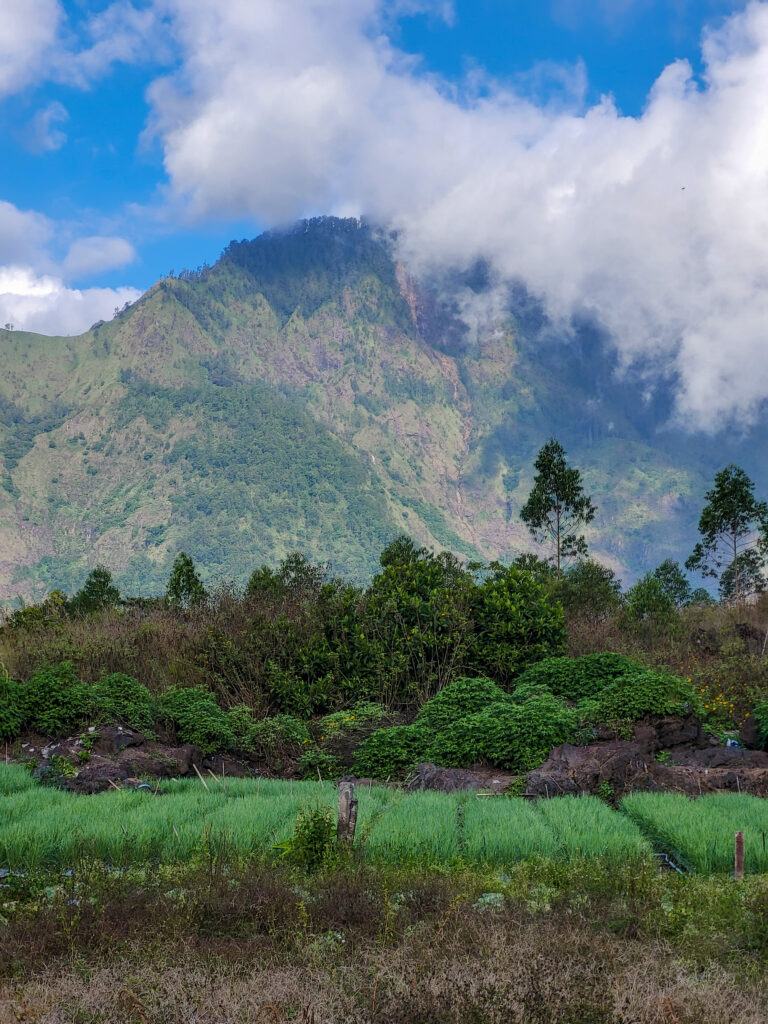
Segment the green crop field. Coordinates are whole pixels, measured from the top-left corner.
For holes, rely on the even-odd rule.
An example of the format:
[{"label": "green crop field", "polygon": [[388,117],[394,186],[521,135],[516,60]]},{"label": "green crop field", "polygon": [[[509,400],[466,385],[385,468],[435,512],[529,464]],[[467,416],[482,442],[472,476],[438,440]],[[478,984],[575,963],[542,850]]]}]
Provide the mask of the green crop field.
[{"label": "green crop field", "polygon": [[768,873],[768,800],[754,796],[734,794],[709,795],[693,800],[682,795],[669,793],[637,793],[623,799],[622,809],[657,847],[670,854],[686,869],[701,873],[727,873],[733,870],[735,831],[744,831],[745,871],[749,873]]},{"label": "green crop field", "polygon": [[[567,861],[589,858],[617,864],[651,855],[652,847],[670,854],[684,868],[699,873],[724,873],[732,870],[734,831],[743,830],[745,838],[745,868],[748,873],[768,873],[768,801],[755,797],[726,794],[692,800],[675,794],[636,794],[626,798],[617,812],[595,797],[566,797],[529,803],[523,799],[429,792],[409,794],[383,787],[360,787],[357,841],[369,861],[390,864],[449,864],[457,861],[498,866],[538,858]],[[125,790],[85,797],[37,785],[22,767],[4,766],[0,768],[0,866],[12,870],[71,866],[84,858],[96,858],[118,867],[156,862],[184,863],[211,853],[233,858],[262,858],[279,853],[274,849],[292,835],[298,812],[317,805],[334,807],[337,791],[332,783],[231,779],[223,786],[210,778],[207,789],[197,780],[164,781],[158,790]]]},{"label": "green crop field", "polygon": [[[224,789],[211,779],[206,790],[198,780],[164,782],[159,792],[122,790],[88,798],[36,785],[22,768],[7,766],[0,769],[0,865],[17,870],[50,865],[65,867],[88,855],[116,865],[137,864],[154,861],[185,862],[212,848],[237,857],[262,857],[291,835],[298,811],[317,804],[334,805],[336,788],[330,783],[228,780]],[[645,855],[650,849],[636,826],[593,797],[565,798],[532,805],[521,799],[477,798],[474,794],[404,793],[388,788],[360,787],[357,840],[369,860],[391,863],[450,863],[461,856],[470,863],[503,864],[538,857],[569,860],[585,856],[617,861]]]}]

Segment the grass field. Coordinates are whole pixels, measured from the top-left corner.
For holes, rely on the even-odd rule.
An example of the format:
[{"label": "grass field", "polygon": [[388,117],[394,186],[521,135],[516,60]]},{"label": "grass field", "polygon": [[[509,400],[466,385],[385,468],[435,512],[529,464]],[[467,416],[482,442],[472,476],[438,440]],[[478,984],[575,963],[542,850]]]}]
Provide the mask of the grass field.
[{"label": "grass field", "polygon": [[[768,801],[755,797],[726,794],[692,800],[676,794],[635,794],[626,798],[617,812],[595,797],[566,797],[529,803],[523,799],[429,792],[407,794],[384,787],[358,787],[359,808],[357,842],[367,861],[390,864],[452,864],[461,859],[467,864],[500,866],[538,858],[570,862],[585,858],[617,864],[651,855],[652,848],[670,854],[683,868],[700,873],[726,873],[733,869],[733,832],[743,830],[745,837],[745,868],[748,873],[768,873]],[[181,864],[209,855],[246,859],[276,856],[275,847],[291,836],[298,812],[316,806],[335,807],[336,789],[332,783],[231,779],[223,786],[210,779],[207,790],[198,779],[165,781],[159,790],[123,790],[87,797],[38,786],[20,766],[4,766],[0,768],[0,866],[14,870],[53,867],[67,868],[85,857],[124,867],[162,861]]]},{"label": "grass field", "polygon": [[657,847],[672,855],[683,867],[698,873],[729,873],[733,868],[735,831],[744,831],[745,869],[747,873],[768,873],[768,800],[754,796],[735,794],[713,794],[694,800],[679,794],[663,793],[637,793],[623,799],[622,809]]}]

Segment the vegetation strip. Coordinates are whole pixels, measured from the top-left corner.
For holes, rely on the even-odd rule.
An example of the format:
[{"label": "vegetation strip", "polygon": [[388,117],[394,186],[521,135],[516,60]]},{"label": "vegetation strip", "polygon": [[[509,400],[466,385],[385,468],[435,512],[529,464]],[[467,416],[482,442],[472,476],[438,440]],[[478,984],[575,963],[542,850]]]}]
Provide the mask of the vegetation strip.
[{"label": "vegetation strip", "polygon": [[[745,831],[745,866],[748,873],[768,872],[768,802],[759,798],[732,794],[705,797],[695,801],[675,794],[635,794],[624,799],[621,814],[594,797],[565,797],[531,803],[515,798],[476,799],[474,794],[406,793],[379,787],[359,787],[358,844],[367,860],[391,863],[451,864],[462,858],[466,863],[500,865],[538,858],[570,861],[586,858],[618,863],[648,856],[649,840],[685,867],[700,873],[727,873],[732,867],[734,831]],[[181,780],[164,783],[159,793],[123,791],[87,798],[37,786],[21,766],[0,766],[0,865],[17,871],[51,866],[68,867],[86,855],[116,866],[154,862],[180,863],[193,860],[214,847],[229,859],[272,857],[292,835],[297,815],[334,804],[336,788],[329,784],[229,779],[225,789],[204,789],[199,780]]]}]

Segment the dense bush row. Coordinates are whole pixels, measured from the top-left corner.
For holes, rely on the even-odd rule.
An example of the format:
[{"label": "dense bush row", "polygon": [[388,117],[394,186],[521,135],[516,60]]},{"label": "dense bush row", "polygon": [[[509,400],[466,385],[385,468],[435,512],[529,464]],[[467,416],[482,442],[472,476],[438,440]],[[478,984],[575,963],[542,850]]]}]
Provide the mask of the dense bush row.
[{"label": "dense bush row", "polygon": [[[590,561],[578,562],[558,580],[546,562],[524,555],[509,567],[466,565],[448,553],[435,555],[402,537],[381,553],[381,570],[365,589],[329,578],[326,569],[293,554],[274,569],[263,566],[254,572],[244,593],[207,593],[190,559],[179,555],[164,598],[121,600],[106,569],[97,567],[74,598],[55,592],[45,601],[7,616],[0,632],[0,720],[0,738],[11,739],[30,729],[50,736],[71,733],[86,725],[120,721],[170,742],[192,742],[206,751],[230,750],[273,768],[330,777],[350,768],[357,743],[377,726],[411,720],[413,725],[379,729],[357,752],[357,771],[383,778],[402,776],[411,765],[426,758],[457,766],[480,761],[517,771],[538,764],[552,746],[566,739],[588,738],[595,723],[624,723],[652,714],[697,708],[719,733],[756,721],[763,740],[768,739],[768,658],[761,657],[765,607],[731,608],[698,600],[672,564],[661,566],[641,590],[622,598],[612,572]],[[564,658],[567,622],[571,654],[624,650],[595,657]]]},{"label": "dense bush row", "polygon": [[0,738],[12,741],[28,729],[50,738],[62,737],[92,725],[119,723],[154,739],[161,732],[166,738],[196,745],[205,753],[216,751],[233,751],[266,762],[293,754],[297,757],[311,740],[307,723],[288,715],[257,719],[245,704],[223,709],[209,690],[202,686],[172,687],[156,697],[140,682],[122,673],[110,674],[90,686],[80,680],[71,662],[38,670],[27,683],[17,683],[6,676],[0,678]]},{"label": "dense bush row", "polygon": [[[701,702],[690,684],[672,675],[651,671],[622,656],[607,654],[577,658],[549,658],[524,671],[510,693],[486,677],[455,679],[423,706],[411,725],[376,729],[356,748],[355,773],[376,778],[400,778],[417,762],[429,760],[448,767],[469,766],[481,760],[495,767],[522,773],[538,766],[556,744],[589,741],[597,724],[606,723],[617,729],[648,715],[702,713]],[[364,725],[376,727],[384,716],[383,706],[365,702],[310,723],[285,714],[258,719],[245,704],[224,709],[204,686],[171,687],[156,697],[136,679],[115,672],[90,685],[82,682],[69,661],[37,671],[26,684],[0,679],[0,737],[10,741],[28,729],[56,738],[93,724],[119,722],[153,737],[158,732],[184,743],[195,743],[203,752],[232,751],[279,769],[289,760],[299,764],[305,774],[334,775],[341,769],[332,752],[335,739]]]},{"label": "dense bush row", "polygon": [[432,761],[448,767],[465,767],[481,762],[514,772],[526,772],[540,765],[553,747],[565,742],[590,742],[596,725],[607,724],[619,732],[634,721],[653,715],[702,713],[702,701],[689,683],[671,674],[649,670],[620,655],[600,654],[574,659],[565,657],[546,659],[524,672],[511,692],[506,692],[486,678],[456,680],[423,706],[412,725],[379,730],[361,743],[356,753],[355,772],[361,776],[401,778],[419,761]]},{"label": "dense bush row", "polygon": [[383,551],[380,571],[365,589],[327,578],[326,571],[297,555],[286,558],[276,571],[265,566],[255,570],[243,595],[224,591],[210,598],[186,555],[179,555],[164,599],[118,604],[106,570],[95,570],[85,587],[71,600],[56,594],[40,605],[14,612],[0,633],[5,662],[14,677],[26,679],[43,664],[71,660],[84,680],[94,681],[113,672],[126,672],[157,693],[172,683],[204,685],[215,693],[224,707],[241,702],[268,712],[306,717],[329,712],[359,700],[416,707],[461,675],[488,675],[505,687],[526,665],[564,650],[566,634],[562,608],[530,571],[517,566],[466,566],[448,552],[435,555],[402,537]]}]

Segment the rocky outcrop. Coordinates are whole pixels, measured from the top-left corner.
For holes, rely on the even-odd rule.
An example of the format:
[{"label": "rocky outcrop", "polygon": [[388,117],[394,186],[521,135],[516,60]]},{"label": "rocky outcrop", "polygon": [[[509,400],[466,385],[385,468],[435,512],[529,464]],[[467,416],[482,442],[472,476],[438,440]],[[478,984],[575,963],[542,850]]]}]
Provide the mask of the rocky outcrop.
[{"label": "rocky outcrop", "polygon": [[697,719],[664,718],[636,726],[632,740],[611,739],[581,747],[567,744],[555,748],[541,767],[528,775],[525,796],[534,797],[588,793],[606,795],[616,798],[635,790],[671,790],[695,795],[722,790],[733,790],[768,796],[768,753],[743,747],[725,746],[704,731]]}]

